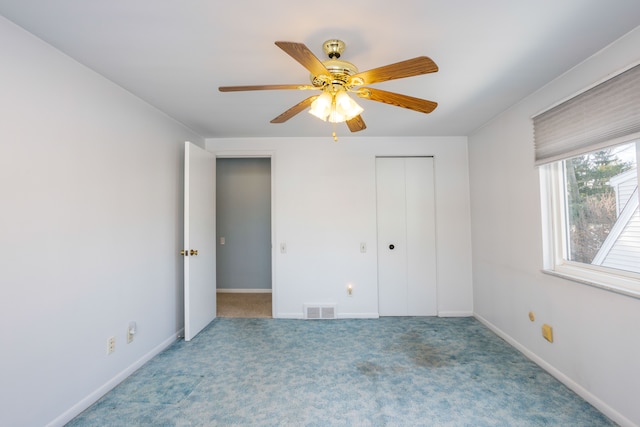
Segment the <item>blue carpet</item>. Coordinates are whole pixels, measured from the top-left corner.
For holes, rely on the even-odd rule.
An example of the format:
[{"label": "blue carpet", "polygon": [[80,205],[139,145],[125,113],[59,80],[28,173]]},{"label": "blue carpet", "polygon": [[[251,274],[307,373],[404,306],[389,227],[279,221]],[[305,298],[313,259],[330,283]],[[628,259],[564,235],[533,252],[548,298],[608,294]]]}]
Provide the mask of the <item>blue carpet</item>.
[{"label": "blue carpet", "polygon": [[454,318],[409,317],[364,320],[308,321],[299,320],[218,318],[191,342],[179,341],[152,360],[74,420],[67,426],[425,426],[611,426],[615,424],[473,318]]}]

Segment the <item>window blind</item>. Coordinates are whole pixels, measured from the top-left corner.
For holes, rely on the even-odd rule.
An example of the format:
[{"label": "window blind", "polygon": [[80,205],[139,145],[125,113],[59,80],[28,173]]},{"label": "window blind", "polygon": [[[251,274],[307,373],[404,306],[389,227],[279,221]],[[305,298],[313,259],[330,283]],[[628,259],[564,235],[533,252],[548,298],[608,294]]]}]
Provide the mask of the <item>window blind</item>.
[{"label": "window blind", "polygon": [[627,141],[632,137],[640,137],[640,64],[590,89],[551,109],[533,117],[535,153],[536,166],[568,158]]}]

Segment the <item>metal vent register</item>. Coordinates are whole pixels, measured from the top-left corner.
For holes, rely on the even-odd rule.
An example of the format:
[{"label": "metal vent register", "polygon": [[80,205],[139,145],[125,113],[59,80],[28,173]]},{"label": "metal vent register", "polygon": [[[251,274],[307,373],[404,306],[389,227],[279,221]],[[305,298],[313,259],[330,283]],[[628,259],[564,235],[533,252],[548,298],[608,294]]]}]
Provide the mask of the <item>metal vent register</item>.
[{"label": "metal vent register", "polygon": [[336,319],[336,309],[335,305],[304,305],[304,319]]}]

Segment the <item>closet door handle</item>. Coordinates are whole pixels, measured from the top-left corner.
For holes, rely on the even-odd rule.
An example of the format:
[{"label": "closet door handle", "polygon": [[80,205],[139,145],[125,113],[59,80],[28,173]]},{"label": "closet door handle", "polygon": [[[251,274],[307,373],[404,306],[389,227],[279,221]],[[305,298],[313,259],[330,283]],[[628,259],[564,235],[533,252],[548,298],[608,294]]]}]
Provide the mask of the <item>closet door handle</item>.
[{"label": "closet door handle", "polygon": [[394,250],[395,249],[395,245],[394,244],[390,244],[389,247],[390,250]]}]

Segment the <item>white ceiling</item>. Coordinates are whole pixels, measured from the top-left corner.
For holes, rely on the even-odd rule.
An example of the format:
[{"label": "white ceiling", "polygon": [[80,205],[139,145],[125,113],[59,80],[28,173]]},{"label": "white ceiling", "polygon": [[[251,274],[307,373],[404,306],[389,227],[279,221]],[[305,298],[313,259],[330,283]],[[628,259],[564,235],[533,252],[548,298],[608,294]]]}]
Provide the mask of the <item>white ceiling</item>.
[{"label": "white ceiling", "polygon": [[[260,84],[307,84],[310,73],[275,45],[275,40],[303,42],[322,60],[326,59],[320,47],[326,39],[339,38],[347,43],[342,59],[353,62],[362,71],[422,55],[430,56],[441,68],[438,73],[379,83],[374,87],[439,102],[438,108],[428,115],[397,107],[360,99],[367,128],[356,136],[417,136],[468,135],[496,115],[640,24],[640,1],[634,0],[326,0],[316,3],[291,0],[109,0],[0,0],[0,14],[181,122],[204,137],[289,137],[328,136],[333,126],[303,112],[283,124],[269,124],[270,120],[310,95],[296,90],[220,93],[217,86]],[[338,125],[338,134],[349,134],[347,126]]]}]

